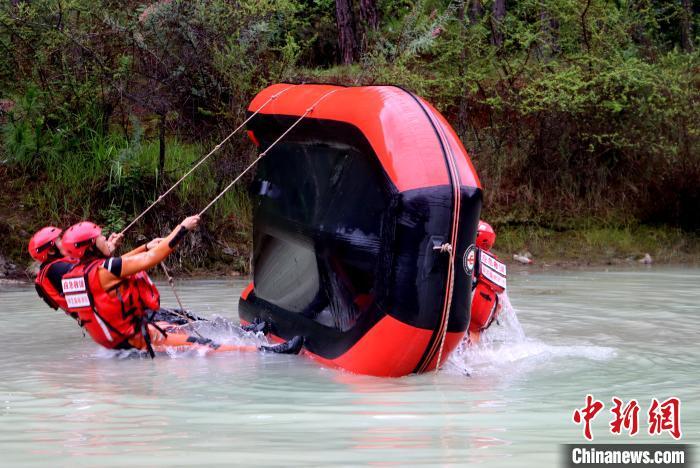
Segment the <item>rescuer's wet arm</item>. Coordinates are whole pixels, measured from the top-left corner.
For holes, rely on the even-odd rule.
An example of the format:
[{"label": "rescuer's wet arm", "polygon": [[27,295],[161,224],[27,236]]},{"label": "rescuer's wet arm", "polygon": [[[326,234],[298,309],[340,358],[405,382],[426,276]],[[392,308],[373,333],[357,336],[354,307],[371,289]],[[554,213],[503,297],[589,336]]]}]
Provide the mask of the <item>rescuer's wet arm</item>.
[{"label": "rescuer's wet arm", "polygon": [[[122,258],[132,256],[153,249],[163,238],[155,238],[147,243],[140,246],[126,253],[121,255]],[[112,256],[116,250],[121,244],[124,236],[120,233],[112,233],[107,240],[105,244],[110,256]]]},{"label": "rescuer's wet arm", "polygon": [[109,264],[109,268],[100,268],[99,275],[101,284],[104,288],[108,289],[120,282],[120,278],[123,278],[141,271],[145,271],[157,265],[167,257],[176,247],[179,242],[186,236],[188,232],[196,227],[200,220],[199,216],[191,216],[182,221],[170,234],[161,241],[157,242],[152,249],[120,257]]},{"label": "rescuer's wet arm", "polygon": [[136,255],[147,251],[146,244],[142,244],[144,245],[139,246],[132,250],[120,256],[124,258]]},{"label": "rescuer's wet arm", "polygon": [[140,271],[145,271],[157,265],[167,257],[176,247],[182,239],[186,236],[188,232],[196,227],[199,221],[199,216],[192,216],[187,218],[174,229],[169,235],[156,245],[153,249],[131,256],[122,259],[121,272],[121,277],[123,277],[134,274]]}]

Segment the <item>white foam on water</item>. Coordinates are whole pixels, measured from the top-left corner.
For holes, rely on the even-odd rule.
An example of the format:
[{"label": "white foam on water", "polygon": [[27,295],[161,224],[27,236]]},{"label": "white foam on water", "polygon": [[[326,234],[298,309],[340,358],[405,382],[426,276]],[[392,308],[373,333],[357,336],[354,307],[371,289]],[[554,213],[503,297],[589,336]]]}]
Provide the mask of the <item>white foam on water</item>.
[{"label": "white foam on water", "polygon": [[[216,343],[224,345],[251,346],[257,346],[270,344],[266,337],[261,333],[247,332],[243,331],[238,324],[224,317],[215,314],[206,321],[195,322],[181,326],[185,330],[190,330],[194,336],[198,336],[194,331],[203,337],[211,340]],[[94,355],[98,359],[107,359],[151,358],[147,352],[135,349],[125,350],[114,350],[98,347]],[[167,356],[174,359],[192,356],[203,356],[208,354],[213,350],[205,345],[195,347],[168,347],[165,353],[157,353],[160,355]]]},{"label": "white foam on water", "polygon": [[603,361],[608,360],[616,356],[615,348],[585,344],[555,345],[548,344],[541,340],[533,337],[527,337],[517,317],[517,311],[512,305],[506,293],[500,297],[503,305],[498,321],[482,334],[479,342],[475,344],[464,342],[452,354],[445,367],[446,372],[470,375],[475,374],[486,374],[497,373],[501,374],[509,369],[526,367],[530,368],[562,358],[580,358],[597,361]]},{"label": "white foam on water", "polygon": [[244,345],[253,345],[257,346],[270,344],[266,337],[262,333],[246,332],[242,330],[239,324],[219,315],[215,314],[206,321],[201,321],[192,323],[183,327],[185,330],[189,329],[193,329],[206,338],[211,339],[215,342],[221,344]]}]

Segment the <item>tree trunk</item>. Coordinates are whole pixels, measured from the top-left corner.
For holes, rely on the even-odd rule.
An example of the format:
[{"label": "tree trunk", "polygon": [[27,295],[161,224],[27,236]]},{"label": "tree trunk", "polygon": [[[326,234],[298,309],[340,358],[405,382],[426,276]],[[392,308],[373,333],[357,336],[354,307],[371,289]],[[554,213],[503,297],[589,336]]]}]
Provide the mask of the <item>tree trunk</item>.
[{"label": "tree trunk", "polygon": [[376,0],[360,0],[360,14],[361,24],[358,25],[358,29],[360,30],[362,35],[361,42],[362,52],[367,51],[369,44],[369,40],[371,32],[377,31],[379,27],[379,21]]},{"label": "tree trunk", "polygon": [[682,0],[682,4],[683,10],[681,18],[681,38],[682,48],[687,52],[692,52],[693,48],[692,30],[692,26],[693,4],[692,0]]},{"label": "tree trunk", "polygon": [[474,24],[480,21],[483,15],[483,8],[482,4],[480,0],[472,0],[469,10],[469,14],[470,24]]},{"label": "tree trunk", "polygon": [[367,30],[371,30],[374,31],[378,30],[379,24],[379,20],[376,2],[376,0],[360,0],[360,9],[361,19],[363,23],[363,27]]},{"label": "tree trunk", "polygon": [[102,113],[101,130],[103,136],[107,136],[109,132],[109,122],[112,115],[114,111],[114,106],[109,102],[103,99],[102,106]]},{"label": "tree trunk", "polygon": [[165,114],[159,114],[159,158],[158,173],[159,183],[163,184],[164,171],[165,163],[166,146],[165,135]]},{"label": "tree trunk", "polygon": [[343,64],[349,64],[353,63],[356,49],[356,33],[351,0],[336,0],[336,14],[338,33],[338,41],[341,58]]},{"label": "tree trunk", "polygon": [[540,15],[540,27],[542,39],[539,51],[540,56],[544,61],[548,61],[553,56],[560,52],[560,47],[558,42],[559,38],[559,21],[552,17],[546,9],[542,8]]},{"label": "tree trunk", "polygon": [[492,11],[492,43],[499,47],[503,45],[503,40],[504,40],[502,28],[502,24],[505,17],[506,11],[506,0],[494,0]]},{"label": "tree trunk", "polygon": [[649,53],[653,47],[652,42],[647,33],[644,19],[646,15],[645,12],[653,7],[649,4],[649,0],[635,0],[630,3],[632,12],[638,19],[632,24],[631,31],[631,36],[634,42],[643,46],[647,53]]}]

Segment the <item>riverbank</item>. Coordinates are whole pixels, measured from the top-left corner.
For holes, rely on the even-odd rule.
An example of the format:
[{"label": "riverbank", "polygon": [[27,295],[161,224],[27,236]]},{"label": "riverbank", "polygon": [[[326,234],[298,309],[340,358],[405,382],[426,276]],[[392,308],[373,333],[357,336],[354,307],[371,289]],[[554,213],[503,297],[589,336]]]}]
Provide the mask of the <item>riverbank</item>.
[{"label": "riverbank", "polygon": [[[496,226],[497,239],[494,251],[507,265],[521,269],[565,269],[592,268],[608,266],[639,266],[648,253],[652,265],[700,265],[700,235],[667,226],[590,227],[565,230],[534,225]],[[223,247],[216,258],[206,267],[189,267],[186,258],[177,272],[178,277],[196,278],[201,277],[245,276],[250,272],[239,267],[247,264],[250,253],[248,245],[240,245],[238,249],[241,253],[234,258]],[[0,251],[0,280],[29,281],[35,275],[36,267],[25,254],[24,239],[17,235],[6,237],[3,247],[10,250]],[[527,256],[531,256],[532,264],[524,265],[514,259],[514,255]],[[27,231],[18,225],[13,227],[16,234]],[[22,252],[19,257],[7,254]],[[160,272],[154,272],[157,278]]]},{"label": "riverbank", "polygon": [[[494,252],[508,264],[520,264],[512,258],[517,254],[531,253],[533,263],[526,268],[573,268],[618,265],[636,265],[648,253],[654,264],[700,264],[700,233],[664,225],[652,226],[640,224],[617,225],[611,222],[599,222],[587,220],[570,220],[567,226],[549,226],[542,223],[500,223],[487,211],[483,211],[482,218],[492,223],[497,234]],[[240,276],[249,274],[252,231],[252,211],[245,191],[241,191],[225,216],[206,220],[203,229],[192,241],[183,243],[171,268],[178,277]],[[25,177],[15,177],[0,165],[0,182],[7,190],[0,191],[0,278],[26,280],[31,279],[36,268],[26,251],[26,244],[32,233],[47,223],[42,210],[38,209],[32,196],[40,191],[42,182]],[[173,226],[184,213],[177,213],[182,207],[171,206],[160,210],[140,227],[140,234],[129,237],[125,248],[130,248],[132,243],[162,234],[167,226]],[[119,215],[108,217],[99,214],[93,219],[107,226],[111,224],[113,229],[123,227],[129,218],[119,211]],[[67,218],[76,221],[75,214],[65,213]],[[69,223],[51,220],[57,225]],[[60,213],[52,215],[63,218]]]},{"label": "riverbank", "polygon": [[700,235],[669,226],[648,226],[644,225],[622,226],[591,226],[568,229],[558,229],[531,224],[533,225],[496,226],[497,239],[494,251],[508,263],[520,263],[512,259],[514,255],[531,254],[533,262],[530,267],[551,267],[570,268],[618,265],[636,265],[650,259],[652,264],[700,264]]}]

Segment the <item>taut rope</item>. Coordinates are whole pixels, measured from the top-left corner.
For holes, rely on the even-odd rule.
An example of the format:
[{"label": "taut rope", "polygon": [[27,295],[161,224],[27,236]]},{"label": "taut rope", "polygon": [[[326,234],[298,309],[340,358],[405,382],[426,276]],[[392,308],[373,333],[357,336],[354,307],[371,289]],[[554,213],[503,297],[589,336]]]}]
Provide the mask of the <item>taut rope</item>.
[{"label": "taut rope", "polygon": [[205,156],[199,161],[175,183],[162,194],[135,218],[120,233],[122,235],[144,216],[148,212],[183,181],[195,170],[209,158],[218,150],[233,136],[261,111],[266,106],[288,90],[299,85],[292,85],[273,95],[252,114],[218,144]]},{"label": "taut rope", "polygon": [[[210,208],[272,149],[277,144],[295,127],[324,99],[328,96],[336,92],[338,90],[331,90],[323,95],[318,99],[292,124],[271,144],[243,171],[230,183],[209,203],[200,211],[199,216],[201,216]],[[294,85],[289,87],[274,95],[259,108],[235,130],[228,136],[179,180],[137,217],[122,232],[122,234],[132,226],[139,219],[156,204],[179,184],[183,180],[209,157],[234,134],[248,122],[268,104]],[[181,309],[185,312],[185,309],[174,286],[174,280],[163,263],[161,261],[161,266],[166,276]],[[192,319],[185,314],[180,314],[176,312],[176,314],[182,316],[192,323]],[[197,330],[193,328],[193,332],[202,337]]]},{"label": "taut rope", "polygon": [[[120,233],[122,236],[128,230],[137,222],[149,211],[164,198],[201,165],[215,153],[232,137],[257,115],[266,106],[288,90],[299,85],[292,85],[273,95],[235,129],[212,149],[210,152],[201,159],[188,171],[144,210],[129,223]],[[180,308],[183,312],[182,314],[176,311],[174,313],[179,316],[186,319],[191,325],[194,321],[188,316],[174,285],[174,280],[168,271],[164,263],[162,261],[160,265],[167,279]],[[203,338],[201,334],[193,327],[193,331],[201,338]]]},{"label": "taut rope", "polygon": [[335,93],[338,90],[331,90],[323,95],[316,101],[289,127],[264,151],[243,171],[228,185],[206,206],[200,211],[199,216],[201,216],[212,206],[237,182],[251,169],[280,141],[297,125],[301,122],[302,119],[312,112],[315,107],[324,99],[331,94]]}]

